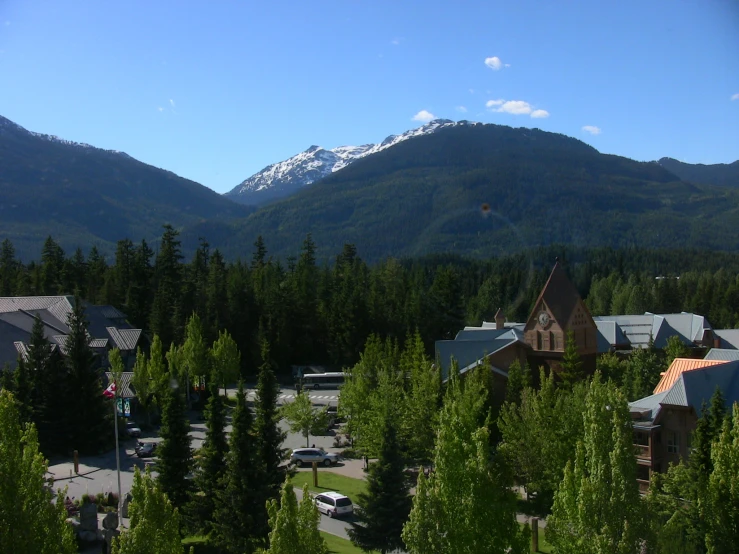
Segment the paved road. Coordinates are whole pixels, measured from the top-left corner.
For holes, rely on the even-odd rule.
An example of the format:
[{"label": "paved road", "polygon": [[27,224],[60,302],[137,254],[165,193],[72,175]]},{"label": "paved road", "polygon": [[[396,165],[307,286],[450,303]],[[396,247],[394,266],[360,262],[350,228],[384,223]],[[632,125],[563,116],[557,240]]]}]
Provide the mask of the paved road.
[{"label": "paved road", "polygon": [[[350,522],[354,520],[353,516],[349,517],[344,517],[340,519],[331,518],[321,513],[321,519],[319,523],[319,529],[326,532],[340,537],[349,540],[347,530],[351,528]],[[296,488],[294,489],[298,502],[302,501],[303,493],[301,489]]]}]

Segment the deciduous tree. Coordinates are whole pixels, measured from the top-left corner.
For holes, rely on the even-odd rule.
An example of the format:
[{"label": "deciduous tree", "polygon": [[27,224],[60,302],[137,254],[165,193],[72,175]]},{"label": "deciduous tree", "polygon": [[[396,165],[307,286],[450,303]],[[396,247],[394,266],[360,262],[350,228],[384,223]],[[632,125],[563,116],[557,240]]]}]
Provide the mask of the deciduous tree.
[{"label": "deciduous tree", "polygon": [[288,421],[291,431],[300,433],[306,438],[306,447],[309,446],[309,436],[320,433],[326,429],[328,422],[327,417],[325,412],[314,408],[307,392],[299,392],[296,396],[294,401],[283,405],[281,411],[282,416]]},{"label": "deciduous tree", "polygon": [[[35,428],[31,425],[24,429],[21,423],[18,408],[10,392],[3,390],[0,394],[0,552],[52,554],[74,554],[77,550],[73,530],[66,522],[67,513],[62,501],[54,502],[46,478],[48,463],[39,452]],[[65,492],[60,491],[56,499],[65,497]]]},{"label": "deciduous tree", "polygon": [[179,528],[180,524],[180,519],[178,511],[169,500],[158,482],[152,478],[148,471],[143,475],[136,467],[131,491],[132,499],[129,509],[130,521],[130,527],[121,534],[119,538],[114,541],[113,554],[147,554],[156,552],[158,554],[182,554],[183,550]]},{"label": "deciduous tree", "polygon": [[237,344],[227,331],[220,331],[218,338],[213,344],[211,352],[213,370],[213,377],[219,386],[223,386],[225,395],[227,385],[236,381],[239,375],[241,364],[241,356]]},{"label": "deciduous tree", "polygon": [[633,430],[626,399],[620,390],[611,383],[603,383],[598,373],[589,385],[583,417],[584,428],[582,440],[578,441],[574,463],[568,461],[563,480],[556,493],[551,516],[547,519],[547,538],[559,552],[575,553],[629,554],[638,552],[644,529],[643,509],[636,479],[636,463],[633,447]]}]

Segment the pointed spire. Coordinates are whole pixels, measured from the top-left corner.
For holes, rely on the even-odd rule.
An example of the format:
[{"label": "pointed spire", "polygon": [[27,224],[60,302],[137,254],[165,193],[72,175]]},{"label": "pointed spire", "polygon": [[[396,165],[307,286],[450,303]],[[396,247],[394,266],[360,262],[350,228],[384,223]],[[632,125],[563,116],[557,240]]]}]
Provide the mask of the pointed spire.
[{"label": "pointed spire", "polygon": [[502,311],[503,310],[499,308],[496,313],[495,316],[496,329],[503,329],[504,327],[505,321],[505,317]]}]

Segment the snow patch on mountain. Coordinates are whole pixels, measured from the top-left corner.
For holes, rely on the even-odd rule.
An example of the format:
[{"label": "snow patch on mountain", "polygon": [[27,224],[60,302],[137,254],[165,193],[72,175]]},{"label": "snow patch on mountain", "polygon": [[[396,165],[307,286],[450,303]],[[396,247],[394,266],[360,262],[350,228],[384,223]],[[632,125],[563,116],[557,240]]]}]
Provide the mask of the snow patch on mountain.
[{"label": "snow patch on mountain", "polygon": [[85,149],[90,149],[128,157],[131,157],[123,151],[102,149],[86,143],[81,143],[64,139],[55,135],[51,135],[30,131],[6,118],[0,116],[0,132],[15,132],[24,133],[28,135],[55,143]]},{"label": "snow patch on mountain", "polygon": [[358,160],[386,149],[406,140],[436,132],[441,129],[461,125],[476,125],[477,123],[462,121],[457,122],[443,119],[438,119],[399,135],[391,135],[380,143],[357,146],[342,146],[327,150],[319,146],[313,146],[291,158],[271,165],[245,180],[225,195],[236,201],[247,204],[258,205],[290,195],[303,187],[311,184],[334,172],[338,171]]}]

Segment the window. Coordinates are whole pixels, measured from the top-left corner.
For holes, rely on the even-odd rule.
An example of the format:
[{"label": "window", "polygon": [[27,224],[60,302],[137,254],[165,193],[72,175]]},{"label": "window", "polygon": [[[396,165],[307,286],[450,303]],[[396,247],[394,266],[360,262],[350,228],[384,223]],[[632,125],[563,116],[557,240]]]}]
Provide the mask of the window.
[{"label": "window", "polygon": [[637,465],[637,479],[644,481],[649,481],[650,479],[650,475],[649,466],[643,465]]},{"label": "window", "polygon": [[680,449],[679,433],[674,431],[668,432],[667,441],[667,453],[679,453]]}]

